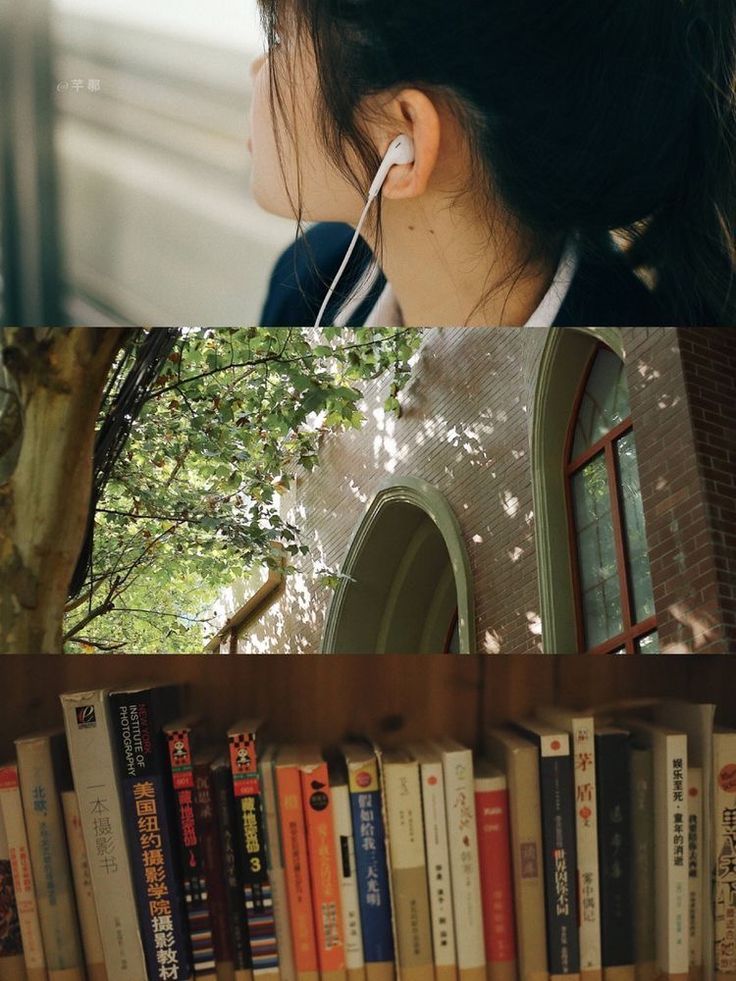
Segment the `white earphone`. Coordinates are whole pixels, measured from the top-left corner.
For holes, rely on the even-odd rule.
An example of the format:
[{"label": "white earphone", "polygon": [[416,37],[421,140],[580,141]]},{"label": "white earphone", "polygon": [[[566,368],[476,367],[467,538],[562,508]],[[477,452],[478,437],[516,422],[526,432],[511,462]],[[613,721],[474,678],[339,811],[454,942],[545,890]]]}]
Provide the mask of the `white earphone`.
[{"label": "white earphone", "polygon": [[409,164],[413,162],[415,158],[414,144],[412,138],[405,134],[401,134],[392,141],[383,159],[369,190],[367,202],[359,221],[349,248],[324,300],[316,321],[313,327],[318,328],[321,324],[327,306],[335,291],[351,257],[357,243],[359,235],[372,203],[378,196],[389,173],[393,166]]}]

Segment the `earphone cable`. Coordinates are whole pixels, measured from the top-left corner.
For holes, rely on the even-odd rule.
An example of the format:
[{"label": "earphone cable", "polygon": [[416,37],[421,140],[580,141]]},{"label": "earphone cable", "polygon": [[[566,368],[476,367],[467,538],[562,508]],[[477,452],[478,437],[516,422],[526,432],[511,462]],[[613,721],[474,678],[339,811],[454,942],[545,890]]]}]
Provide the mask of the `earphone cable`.
[{"label": "earphone cable", "polygon": [[324,300],[316,321],[314,325],[314,329],[318,329],[321,325],[327,307],[343,275],[356,246],[361,230],[366,219],[372,203],[375,198],[369,197],[360,218],[350,245],[341,265]]}]

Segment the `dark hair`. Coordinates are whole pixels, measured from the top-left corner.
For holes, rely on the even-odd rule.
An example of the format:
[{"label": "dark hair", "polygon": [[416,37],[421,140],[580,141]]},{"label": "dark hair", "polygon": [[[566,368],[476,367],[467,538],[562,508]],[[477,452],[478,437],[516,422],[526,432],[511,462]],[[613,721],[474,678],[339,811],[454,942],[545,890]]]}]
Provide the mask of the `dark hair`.
[{"label": "dark hair", "polygon": [[[283,18],[310,39],[315,51],[323,113],[322,135],[326,150],[356,187],[364,191],[381,160],[362,129],[358,109],[365,97],[411,85],[441,99],[460,116],[481,176],[478,189],[488,199],[498,194],[541,254],[575,232],[587,256],[610,248],[611,232],[623,245],[627,261],[649,281],[671,324],[736,326],[736,9],[735,0],[456,0],[452,5],[440,0],[258,0],[270,47],[275,45]],[[356,175],[347,165],[347,147],[358,157],[365,172]],[[283,107],[278,77],[271,61],[272,98]]]}]

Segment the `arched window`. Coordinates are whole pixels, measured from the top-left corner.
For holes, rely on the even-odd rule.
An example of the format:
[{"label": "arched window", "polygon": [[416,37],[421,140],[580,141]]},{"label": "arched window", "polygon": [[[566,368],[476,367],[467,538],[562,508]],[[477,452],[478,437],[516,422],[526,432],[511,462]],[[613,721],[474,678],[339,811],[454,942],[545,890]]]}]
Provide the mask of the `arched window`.
[{"label": "arched window", "polygon": [[595,349],[575,404],[566,446],[568,509],[578,633],[578,649],[591,653],[657,653],[659,649],[636,448],[623,362],[607,347],[600,343]]}]

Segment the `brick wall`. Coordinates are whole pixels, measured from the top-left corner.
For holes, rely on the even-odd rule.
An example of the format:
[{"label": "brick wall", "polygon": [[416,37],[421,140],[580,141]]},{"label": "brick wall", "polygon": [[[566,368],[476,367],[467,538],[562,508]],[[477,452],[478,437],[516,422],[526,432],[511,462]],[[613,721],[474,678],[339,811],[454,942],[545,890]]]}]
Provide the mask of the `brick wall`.
[{"label": "brick wall", "polygon": [[[546,332],[508,329],[445,328],[426,331],[409,386],[402,397],[402,418],[382,413],[387,388],[380,381],[365,388],[367,422],[363,429],[325,438],[320,455],[321,464],[312,474],[301,474],[283,504],[311,549],[276,600],[242,631],[237,647],[243,652],[318,652],[331,592],[315,580],[320,568],[339,569],[352,537],[377,490],[387,478],[420,477],[442,490],[459,521],[470,560],[475,594],[477,647],[490,653],[528,653],[541,650],[541,626],[530,468],[530,418],[535,380]],[[736,453],[728,449],[728,433],[713,428],[713,414],[726,425],[733,418],[719,408],[720,392],[733,394],[733,364],[723,354],[731,348],[726,338],[699,346],[698,339],[673,330],[622,330],[639,456],[661,641],[670,649],[725,650],[727,627],[732,626],[736,596],[724,577],[733,564],[734,473]],[[696,349],[707,369],[694,360],[686,382],[682,360]],[[703,384],[714,392],[706,406]],[[694,432],[694,422],[712,425]],[[702,400],[690,410],[689,397]]]}]

